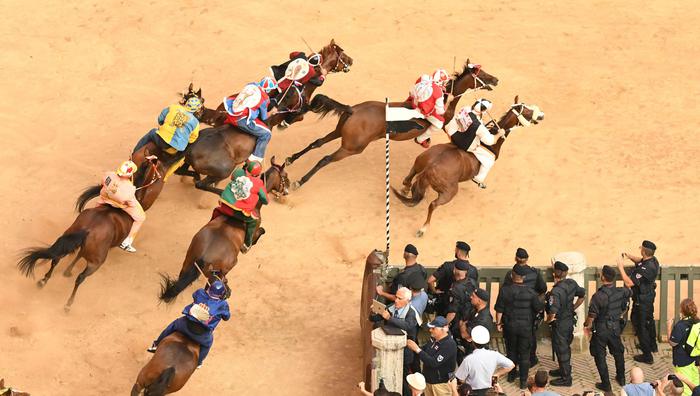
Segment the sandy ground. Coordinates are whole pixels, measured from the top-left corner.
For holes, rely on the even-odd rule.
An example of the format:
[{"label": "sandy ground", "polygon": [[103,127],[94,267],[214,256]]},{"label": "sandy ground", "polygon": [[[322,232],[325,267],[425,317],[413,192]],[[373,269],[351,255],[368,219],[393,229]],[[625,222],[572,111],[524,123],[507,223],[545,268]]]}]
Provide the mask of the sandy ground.
[{"label": "sandy ground", "polygon": [[[80,190],[125,159],[138,138],[154,125],[157,115],[191,79],[202,87],[209,105],[267,72],[268,65],[283,61],[290,50],[305,50],[301,35],[316,49],[334,37],[355,60],[351,73],[332,75],[320,91],[350,105],[366,100],[402,99],[416,76],[440,66],[451,70],[453,55],[461,62],[470,58],[501,79],[496,91],[484,94],[495,101],[494,115],[503,113],[515,95],[544,109],[547,119],[536,128],[517,130],[506,144],[483,192],[466,183],[453,201],[436,212],[429,234],[419,241],[412,236],[424,219],[428,200],[411,209],[392,199],[393,261],[399,261],[402,244],[415,242],[422,262],[433,266],[450,257],[456,238],[471,242],[473,262],[479,265],[506,265],[519,245],[528,248],[534,263],[544,263],[554,251],[582,250],[593,264],[607,263],[622,249],[634,250],[643,238],[655,240],[662,264],[697,262],[700,145],[694,130],[700,119],[695,97],[700,88],[697,75],[699,11],[693,2],[550,2],[540,1],[407,3],[395,6],[371,1],[257,4],[240,7],[231,2],[149,2],[33,2],[5,0],[0,34],[2,88],[0,179],[3,183],[0,204],[0,285],[0,377],[37,395],[125,395],[149,355],[143,350],[168,322],[177,317],[189,297],[186,293],[171,308],[157,304],[158,272],[177,273],[192,235],[205,223],[217,198],[173,179],[147,216],[134,256],[114,249],[103,267],[83,284],[70,316],[61,310],[73,284],[58,273],[41,292],[13,267],[22,248],[53,242],[75,217],[71,207]],[[350,394],[361,375],[358,330],[358,298],[365,254],[384,245],[383,144],[375,143],[359,156],[328,166],[285,203],[265,207],[266,236],[229,276],[234,287],[232,320],[219,326],[212,354],[181,393],[324,395]],[[274,137],[267,154],[285,158],[334,127],[336,120],[311,117]],[[392,183],[398,185],[421,148],[408,142],[392,144]],[[337,145],[337,141],[302,158],[289,169],[294,181]],[[472,93],[461,100],[466,105],[477,97]]]}]

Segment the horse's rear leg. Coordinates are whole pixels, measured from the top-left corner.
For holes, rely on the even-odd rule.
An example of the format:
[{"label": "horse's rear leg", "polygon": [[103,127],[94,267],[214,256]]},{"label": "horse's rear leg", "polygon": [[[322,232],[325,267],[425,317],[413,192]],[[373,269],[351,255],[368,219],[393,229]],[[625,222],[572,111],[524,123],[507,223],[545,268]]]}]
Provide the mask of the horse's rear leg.
[{"label": "horse's rear leg", "polygon": [[352,152],[342,147],[332,154],[324,157],[305,175],[298,181],[294,182],[292,185],[292,189],[296,190],[297,189],[307,182],[308,182],[311,177],[322,168],[329,164],[343,159],[347,157],[358,153],[356,152]]},{"label": "horse's rear leg", "polygon": [[410,170],[409,174],[404,178],[403,182],[403,186],[402,193],[407,196],[410,192],[411,191],[412,181],[415,176],[417,172],[415,170],[415,166],[413,166]]},{"label": "horse's rear leg", "polygon": [[57,259],[52,259],[50,268],[45,275],[43,279],[39,280],[37,283],[37,287],[42,288],[48,281],[51,277],[53,271],[56,266],[60,260],[59,258],[55,258]]},{"label": "horse's rear leg", "polygon": [[64,271],[63,274],[63,276],[68,277],[72,276],[72,270],[77,262],[79,261],[81,257],[79,253]]},{"label": "horse's rear leg", "polygon": [[70,310],[74,300],[77,290],[80,285],[86,278],[97,270],[102,263],[96,264],[98,263],[88,262],[85,269],[80,273],[76,279],[74,288],[71,295],[69,299],[64,307],[65,312],[68,313]]},{"label": "horse's rear leg", "polygon": [[289,157],[285,160],[286,165],[290,165],[299,158],[309,151],[313,149],[318,148],[327,143],[340,137],[340,132],[336,129],[325,136],[314,141],[308,146],[299,152],[296,153]]},{"label": "horse's rear leg", "polygon": [[438,192],[438,197],[433,201],[429,205],[427,218],[423,226],[417,231],[416,236],[421,238],[425,233],[430,225],[431,218],[434,210],[439,206],[447,203],[454,198],[458,191],[458,186],[456,185],[451,187],[447,190],[442,192]]},{"label": "horse's rear leg", "polygon": [[222,179],[215,177],[211,176],[207,176],[203,179],[195,182],[195,187],[198,189],[214,193],[214,194],[221,195],[224,191],[214,186]]}]

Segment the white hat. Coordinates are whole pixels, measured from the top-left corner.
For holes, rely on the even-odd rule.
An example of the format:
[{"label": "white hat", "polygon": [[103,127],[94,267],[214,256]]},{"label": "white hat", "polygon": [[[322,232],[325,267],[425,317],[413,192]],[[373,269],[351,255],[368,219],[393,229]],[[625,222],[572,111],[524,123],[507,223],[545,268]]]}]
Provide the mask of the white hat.
[{"label": "white hat", "polygon": [[471,106],[473,110],[481,112],[490,110],[492,107],[492,103],[491,101],[487,99],[482,98],[478,100]]},{"label": "white hat", "polygon": [[413,388],[417,390],[422,391],[426,388],[426,382],[424,376],[420,373],[414,373],[406,376],[406,379],[409,385]]},{"label": "white hat", "polygon": [[481,345],[485,345],[489,343],[490,339],[490,334],[488,329],[483,326],[479,325],[474,327],[471,331],[471,337],[474,343]]}]

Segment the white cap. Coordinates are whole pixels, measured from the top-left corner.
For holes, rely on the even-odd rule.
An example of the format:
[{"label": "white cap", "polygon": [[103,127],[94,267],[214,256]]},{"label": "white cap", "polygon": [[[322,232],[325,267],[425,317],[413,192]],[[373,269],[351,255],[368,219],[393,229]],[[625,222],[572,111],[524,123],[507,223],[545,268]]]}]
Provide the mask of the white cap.
[{"label": "white cap", "polygon": [[417,390],[422,391],[426,388],[426,382],[424,376],[420,373],[414,373],[406,376],[406,379],[409,385],[413,388]]},{"label": "white cap", "polygon": [[474,327],[471,331],[471,337],[474,343],[481,345],[485,345],[489,343],[490,339],[490,334],[488,329],[483,326],[479,325]]}]

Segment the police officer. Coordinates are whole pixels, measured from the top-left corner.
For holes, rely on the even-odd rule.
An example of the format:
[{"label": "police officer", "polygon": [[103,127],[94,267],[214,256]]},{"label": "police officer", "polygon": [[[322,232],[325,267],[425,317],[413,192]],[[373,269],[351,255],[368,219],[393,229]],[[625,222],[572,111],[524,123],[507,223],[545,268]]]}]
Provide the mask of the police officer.
[{"label": "police officer", "polygon": [[[641,257],[634,256],[624,252],[618,262],[618,269],[626,286],[632,289],[632,296],[633,304],[631,318],[639,344],[639,348],[643,353],[634,356],[634,361],[650,364],[654,361],[652,353],[658,351],[656,340],[656,331],[654,319],[654,302],[656,294],[656,279],[658,275],[660,266],[655,256],[656,244],[645,239],[640,247]],[[636,263],[629,275],[624,271],[623,262],[624,257]]]},{"label": "police officer", "polygon": [[388,292],[385,291],[382,285],[377,286],[376,290],[377,294],[393,302],[396,298],[396,293],[399,288],[410,286],[409,278],[414,274],[420,274],[425,281],[427,273],[423,266],[417,262],[418,250],[413,244],[407,244],[405,247],[403,256],[405,261],[405,266],[393,279]]},{"label": "police officer", "polygon": [[464,357],[469,343],[461,337],[459,322],[470,316],[472,311],[472,307],[470,297],[477,288],[477,282],[467,275],[469,270],[473,268],[468,261],[457,259],[454,264],[454,280],[449,292],[449,300],[446,317],[451,332],[458,346],[457,362],[461,362]]},{"label": "police officer", "polygon": [[624,349],[620,336],[624,326],[622,315],[626,312],[632,292],[627,288],[615,287],[614,283],[616,275],[615,269],[609,266],[604,266],[602,270],[602,285],[592,297],[589,306],[588,316],[584,324],[584,331],[590,335],[592,330],[592,337],[590,341],[590,352],[593,357],[602,382],[596,383],[596,388],[605,391],[611,391],[611,387],[606,357],[606,346],[614,358],[616,369],[616,380],[622,387],[625,383],[625,372]]},{"label": "police officer", "polygon": [[[556,261],[553,266],[553,271],[555,283],[546,302],[546,307],[548,315],[547,321],[551,324],[552,332],[552,345],[559,365],[559,369],[549,371],[550,376],[562,377],[551,381],[552,386],[572,386],[571,365],[571,343],[573,338],[575,310],[584,302],[585,289],[579,286],[575,280],[566,278],[569,268],[564,262]],[[576,303],[572,300],[577,297]]]},{"label": "police officer", "polygon": [[453,378],[456,364],[457,345],[449,333],[447,320],[441,316],[437,316],[433,321],[427,324],[432,341],[420,347],[412,340],[407,340],[407,347],[417,354],[423,366],[422,372],[427,383],[425,393],[428,396],[451,396],[452,392],[448,383]]},{"label": "police officer", "polygon": [[493,318],[490,312],[489,304],[490,298],[488,291],[478,288],[470,295],[471,310],[471,314],[464,314],[459,322],[459,331],[461,338],[467,342],[465,348],[465,355],[469,355],[474,350],[474,346],[472,342],[471,332],[474,327],[479,326],[485,327],[489,331],[489,335],[494,333],[494,323]]},{"label": "police officer", "polygon": [[437,299],[435,309],[436,314],[442,316],[447,316],[447,311],[449,304],[449,292],[455,279],[455,265],[459,262],[465,262],[468,267],[467,272],[467,277],[471,278],[476,283],[478,283],[478,272],[476,268],[469,263],[469,253],[471,248],[466,242],[458,241],[455,248],[455,260],[443,263],[436,271],[431,274],[427,281],[431,294],[436,295]]},{"label": "police officer", "polygon": [[[537,313],[543,311],[544,305],[535,291],[524,284],[524,279],[531,271],[525,266],[516,264],[511,271],[512,284],[505,286],[500,290],[495,307],[497,328],[500,332],[505,329],[504,336],[507,347],[508,358],[519,364],[520,389],[525,389],[530,365],[530,352],[532,344],[532,324]],[[514,380],[514,375],[509,374],[509,381]]]},{"label": "police officer", "polygon": [[[528,271],[524,278],[524,284],[535,291],[542,299],[547,290],[547,286],[539,269],[531,267],[527,264],[529,257],[528,252],[523,248],[517,248],[515,255],[515,265],[521,266],[527,269]],[[533,330],[532,335],[532,346],[530,354],[530,366],[536,365],[539,361],[536,354],[537,343],[536,334],[537,329],[543,318],[541,313],[535,317],[531,326]],[[508,271],[505,276],[501,287],[512,284],[511,275],[511,271]],[[512,373],[516,373],[513,369]]]}]

